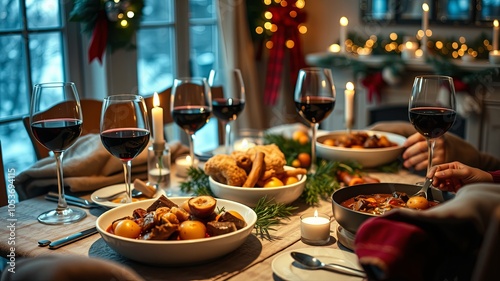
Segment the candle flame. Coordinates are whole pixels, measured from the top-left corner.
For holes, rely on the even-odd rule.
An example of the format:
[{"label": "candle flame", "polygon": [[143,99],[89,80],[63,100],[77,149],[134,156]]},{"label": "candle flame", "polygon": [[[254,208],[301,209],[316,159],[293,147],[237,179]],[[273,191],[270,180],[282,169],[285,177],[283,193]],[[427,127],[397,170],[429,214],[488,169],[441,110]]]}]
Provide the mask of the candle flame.
[{"label": "candle flame", "polygon": [[427,3],[423,3],[422,6],[423,11],[428,12],[429,11],[429,7]]},{"label": "candle flame", "polygon": [[317,208],[314,213],[314,217],[318,217],[318,213]]},{"label": "candle flame", "polygon": [[340,20],[340,24],[343,26],[347,26],[348,24],[348,19],[345,17],[341,17]]},{"label": "candle flame", "polygon": [[493,23],[494,26],[497,27],[499,26],[499,21],[498,20],[494,20]]},{"label": "candle flame", "polygon": [[347,82],[346,85],[346,89],[348,90],[352,90],[350,91],[354,90],[354,84],[351,82]]},{"label": "candle flame", "polygon": [[158,107],[160,106],[160,102],[159,97],[157,92],[155,92],[153,98],[153,105],[154,107]]}]

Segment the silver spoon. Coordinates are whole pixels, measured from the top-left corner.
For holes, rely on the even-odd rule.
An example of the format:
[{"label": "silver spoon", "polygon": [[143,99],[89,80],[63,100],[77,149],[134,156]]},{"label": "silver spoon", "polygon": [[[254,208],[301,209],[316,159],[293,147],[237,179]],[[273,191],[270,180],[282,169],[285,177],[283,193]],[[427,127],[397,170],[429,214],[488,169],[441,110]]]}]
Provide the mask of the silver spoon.
[{"label": "silver spoon", "polygon": [[331,270],[331,271],[348,275],[360,277],[365,278],[366,276],[364,271],[334,263],[325,264],[318,259],[310,255],[298,252],[291,252],[291,256],[298,262],[307,269],[313,269],[311,270],[322,269]]},{"label": "silver spoon", "polygon": [[[95,196],[94,198],[99,201],[110,201],[116,198],[122,194],[126,192],[127,191],[121,191],[114,194],[106,196]],[[132,197],[137,197],[141,195],[143,193],[137,190],[133,189],[132,192]]]},{"label": "silver spoon", "polygon": [[429,188],[432,183],[432,178],[426,178],[424,183],[421,189],[413,195],[409,197],[413,197],[418,196],[423,197],[427,199],[428,195],[427,196],[427,192]]}]

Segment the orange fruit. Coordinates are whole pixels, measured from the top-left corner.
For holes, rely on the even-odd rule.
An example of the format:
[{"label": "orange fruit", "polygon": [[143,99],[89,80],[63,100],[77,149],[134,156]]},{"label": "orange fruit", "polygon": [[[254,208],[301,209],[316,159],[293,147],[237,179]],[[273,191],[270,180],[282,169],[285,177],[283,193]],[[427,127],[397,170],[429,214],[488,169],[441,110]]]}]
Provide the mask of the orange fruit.
[{"label": "orange fruit", "polygon": [[267,188],[270,187],[277,187],[282,186],[284,185],[282,181],[278,178],[276,177],[272,177],[268,179],[265,182],[263,187]]},{"label": "orange fruit", "polygon": [[306,168],[308,168],[311,164],[311,156],[307,153],[303,152],[298,154],[297,158],[300,162],[301,163],[301,167]]},{"label": "orange fruit", "polygon": [[293,141],[294,140],[297,140],[298,141],[300,137],[306,135],[307,137],[307,133],[305,131],[297,130],[299,131],[295,131],[292,136]]},{"label": "orange fruit", "polygon": [[294,159],[291,164],[291,166],[295,168],[299,168],[301,167],[301,163],[298,159]]},{"label": "orange fruit", "polygon": [[305,145],[308,144],[309,140],[309,136],[307,135],[302,135],[298,140],[298,141],[301,145]]},{"label": "orange fruit", "polygon": [[325,145],[330,146],[334,146],[335,142],[333,139],[327,139],[322,143]]},{"label": "orange fruit", "polygon": [[288,185],[293,184],[298,182],[300,180],[297,177],[293,176],[288,176],[290,177],[286,177],[283,181],[284,185]]}]

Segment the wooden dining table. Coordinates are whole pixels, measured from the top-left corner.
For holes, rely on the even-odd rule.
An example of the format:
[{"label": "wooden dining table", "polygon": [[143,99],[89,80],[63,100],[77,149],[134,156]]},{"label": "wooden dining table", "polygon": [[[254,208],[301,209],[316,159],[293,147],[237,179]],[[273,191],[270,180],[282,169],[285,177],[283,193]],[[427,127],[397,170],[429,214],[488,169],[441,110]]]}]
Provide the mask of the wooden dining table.
[{"label": "wooden dining table", "polygon": [[[299,199],[291,205],[297,207],[291,216],[270,232],[270,237],[261,237],[253,232],[240,247],[230,253],[215,260],[196,265],[188,264],[184,266],[152,266],[127,259],[114,251],[107,245],[100,235],[96,234],[60,248],[52,250],[47,247],[40,247],[37,242],[42,239],[56,240],[95,226],[96,220],[107,208],[94,208],[86,210],[88,214],[86,218],[79,222],[67,225],[45,225],[38,222],[36,217],[42,212],[55,207],[56,203],[45,200],[42,196],[19,202],[13,206],[5,206],[0,209],[3,218],[0,230],[0,252],[3,258],[14,252],[16,261],[23,258],[35,258],[47,255],[73,255],[104,259],[117,262],[133,269],[146,280],[282,280],[279,275],[273,272],[272,263],[278,256],[293,250],[314,248],[319,250],[330,249],[337,251],[342,251],[354,255],[351,250],[338,243],[337,231],[338,225],[334,219],[331,224],[330,231],[331,235],[329,244],[319,246],[312,246],[301,241],[300,214],[317,210],[333,217],[331,200],[321,200],[317,206],[310,206],[304,203]],[[371,176],[378,178],[381,182],[414,184],[422,181],[423,177],[410,173],[404,169],[396,173],[369,172]],[[180,194],[179,183],[186,180],[172,175],[172,192]],[[332,272],[332,280],[361,280],[361,278],[337,274]],[[10,223],[14,223],[15,227],[6,227]],[[307,280],[313,280],[315,275],[311,275]],[[15,246],[11,245],[10,240],[15,240]]]}]

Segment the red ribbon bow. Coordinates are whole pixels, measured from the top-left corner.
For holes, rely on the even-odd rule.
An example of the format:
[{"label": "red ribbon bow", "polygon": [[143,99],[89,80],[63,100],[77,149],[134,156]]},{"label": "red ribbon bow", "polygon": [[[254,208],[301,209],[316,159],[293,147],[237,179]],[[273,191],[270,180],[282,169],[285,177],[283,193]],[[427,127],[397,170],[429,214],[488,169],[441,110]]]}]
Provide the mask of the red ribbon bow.
[{"label": "red ribbon bow", "polygon": [[104,11],[101,11],[98,16],[92,35],[88,52],[88,59],[90,64],[96,57],[98,60],[102,65],[102,58],[107,45],[108,33],[108,24],[106,15]]},{"label": "red ribbon bow", "polygon": [[383,72],[376,72],[376,73],[366,76],[361,82],[363,86],[367,88],[368,94],[368,101],[371,102],[375,96],[380,103],[381,100],[381,93],[382,89],[386,86],[386,83],[383,78],[382,73]]},{"label": "red ribbon bow", "polygon": [[[277,26],[277,30],[273,35],[271,39],[273,46],[270,51],[267,71],[265,92],[264,96],[264,100],[267,105],[273,105],[276,103],[281,82],[286,46],[285,45],[287,39],[292,40],[296,45],[289,50],[290,58],[290,74],[291,82],[295,84],[299,70],[306,65],[302,53],[298,29],[299,24],[305,21],[305,13],[296,7],[295,2],[285,7],[272,7],[268,9],[272,14],[272,23]],[[293,18],[291,15],[295,15]]]}]

